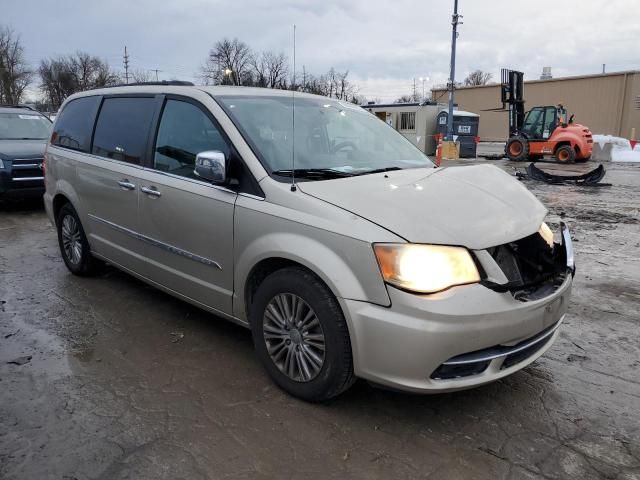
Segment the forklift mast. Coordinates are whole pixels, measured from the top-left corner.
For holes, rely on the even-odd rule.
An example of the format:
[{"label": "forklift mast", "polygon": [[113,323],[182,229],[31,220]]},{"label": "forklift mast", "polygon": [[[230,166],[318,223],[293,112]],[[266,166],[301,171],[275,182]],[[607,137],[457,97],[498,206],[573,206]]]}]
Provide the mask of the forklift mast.
[{"label": "forklift mast", "polygon": [[509,119],[509,135],[514,136],[521,130],[524,124],[525,114],[523,92],[524,87],[523,82],[523,72],[515,71],[507,69],[501,69],[501,97],[503,109],[507,109],[506,105],[508,105]]}]

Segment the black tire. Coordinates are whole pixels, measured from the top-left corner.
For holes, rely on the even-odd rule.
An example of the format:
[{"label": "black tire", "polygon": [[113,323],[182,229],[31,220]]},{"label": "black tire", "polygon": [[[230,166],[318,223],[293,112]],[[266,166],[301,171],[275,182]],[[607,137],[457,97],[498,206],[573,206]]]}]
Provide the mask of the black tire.
[{"label": "black tire", "polygon": [[[355,381],[350,339],[345,319],[339,304],[329,289],[320,279],[310,272],[300,267],[288,267],[270,274],[259,286],[250,305],[250,318],[253,341],[259,358],[269,375],[278,386],[290,394],[301,399],[312,402],[326,401],[340,394],[349,388]],[[298,297],[311,309],[320,324],[324,343],[324,356],[322,365],[314,377],[308,380],[296,380],[283,372],[269,352],[264,330],[266,320],[268,328],[270,320],[267,316],[266,310],[270,303],[283,294]],[[307,347],[294,343],[293,332],[289,332],[292,336],[287,340],[289,348],[302,349]],[[298,367],[302,370],[300,361],[296,361]],[[301,341],[303,333],[296,340]],[[272,352],[277,348],[271,345]],[[285,342],[280,339],[274,342]],[[291,330],[298,330],[292,326]]]},{"label": "black tire", "polygon": [[574,149],[569,145],[563,145],[556,149],[555,156],[556,160],[561,163],[574,163],[576,158],[576,153]]},{"label": "black tire", "polygon": [[526,139],[522,137],[516,136],[509,139],[505,147],[505,153],[508,158],[513,161],[526,161],[529,157],[529,143]]},{"label": "black tire", "polygon": [[[67,203],[60,208],[56,218],[56,224],[61,255],[65,264],[71,273],[81,276],[93,276],[102,272],[104,268],[104,262],[92,256],[86,236],[77,213],[71,204]],[[65,233],[62,233],[68,225],[73,223],[77,226],[77,230],[73,235],[74,239],[72,243],[81,247],[73,253],[73,247],[65,249]]]}]

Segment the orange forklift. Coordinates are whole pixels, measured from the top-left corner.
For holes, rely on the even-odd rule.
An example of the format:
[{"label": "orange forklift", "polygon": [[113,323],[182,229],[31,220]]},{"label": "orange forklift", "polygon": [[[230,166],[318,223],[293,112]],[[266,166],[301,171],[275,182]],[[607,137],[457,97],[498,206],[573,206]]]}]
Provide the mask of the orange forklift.
[{"label": "orange forklift", "polygon": [[539,160],[546,156],[552,156],[560,163],[570,163],[581,161],[586,162],[591,158],[593,143],[592,134],[588,127],[573,122],[573,115],[567,119],[567,111],[562,105],[552,106],[537,106],[525,113],[524,106],[523,89],[524,85],[522,72],[502,69],[501,99],[503,104],[502,109],[496,109],[492,111],[509,111],[509,138],[505,147],[505,153],[508,158],[513,161]]}]

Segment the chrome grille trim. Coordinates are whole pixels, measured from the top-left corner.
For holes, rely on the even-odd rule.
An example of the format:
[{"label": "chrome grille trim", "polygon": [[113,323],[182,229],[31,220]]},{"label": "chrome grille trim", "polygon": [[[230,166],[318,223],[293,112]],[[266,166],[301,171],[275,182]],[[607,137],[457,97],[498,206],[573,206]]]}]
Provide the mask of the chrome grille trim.
[{"label": "chrome grille trim", "polygon": [[450,359],[443,363],[443,365],[459,365],[470,364],[488,361],[507,356],[519,352],[528,348],[549,338],[557,331],[566,316],[564,314],[553,326],[522,342],[512,347],[502,346],[498,346],[471,353],[459,355]]}]

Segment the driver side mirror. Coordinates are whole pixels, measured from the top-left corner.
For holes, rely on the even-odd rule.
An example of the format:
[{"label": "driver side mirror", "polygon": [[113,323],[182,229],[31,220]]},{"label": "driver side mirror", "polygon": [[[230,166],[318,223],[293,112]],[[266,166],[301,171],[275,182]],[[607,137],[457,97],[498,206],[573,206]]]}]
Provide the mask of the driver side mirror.
[{"label": "driver side mirror", "polygon": [[195,163],[194,174],[201,179],[217,184],[221,184],[225,183],[227,178],[226,173],[226,159],[224,153],[217,151],[206,151],[197,153]]}]

